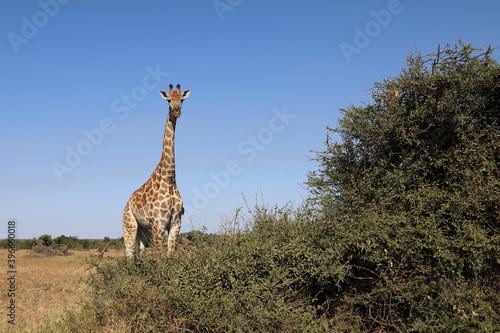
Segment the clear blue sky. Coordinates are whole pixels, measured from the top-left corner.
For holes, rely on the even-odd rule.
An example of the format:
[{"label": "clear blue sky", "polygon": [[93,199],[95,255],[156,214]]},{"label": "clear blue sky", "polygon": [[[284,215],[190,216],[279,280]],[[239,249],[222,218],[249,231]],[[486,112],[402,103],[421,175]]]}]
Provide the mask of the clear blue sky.
[{"label": "clear blue sky", "polygon": [[340,114],[338,109],[370,101],[369,89],[388,76],[397,76],[405,65],[404,56],[416,46],[425,54],[435,51],[438,44],[454,43],[459,37],[479,47],[487,45],[500,46],[500,1],[359,1],[293,0],[259,1],[255,0],[185,1],[110,1],[42,0],[5,2],[0,13],[1,96],[0,137],[0,238],[6,238],[8,219],[18,220],[17,238],[37,237],[43,234],[74,236],[82,238],[122,237],[121,215],[130,194],[145,182],[158,163],[168,105],[157,92],[171,83],[192,90],[177,124],[176,139],[177,182],[186,207],[181,233],[190,230],[190,218],[195,229],[204,224],[212,233],[219,229],[220,215],[229,214],[244,204],[241,193],[253,204],[257,195],[272,206],[294,201],[297,205],[308,193],[299,185],[306,180],[306,173],[317,168],[310,151],[322,150],[327,125],[334,127]]}]

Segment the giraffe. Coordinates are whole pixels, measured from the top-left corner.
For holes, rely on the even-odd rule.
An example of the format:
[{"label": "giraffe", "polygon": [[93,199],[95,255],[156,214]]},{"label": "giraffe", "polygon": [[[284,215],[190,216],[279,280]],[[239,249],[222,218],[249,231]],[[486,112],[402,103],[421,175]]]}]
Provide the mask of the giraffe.
[{"label": "giraffe", "polygon": [[162,155],[160,161],[148,180],[139,189],[132,193],[124,209],[123,216],[123,232],[127,258],[132,257],[136,244],[140,243],[141,252],[146,246],[153,235],[156,252],[160,252],[163,245],[163,237],[166,230],[168,234],[168,250],[167,254],[171,254],[175,247],[176,240],[181,226],[181,217],[184,212],[183,203],[175,181],[175,165],[174,142],[176,121],[181,114],[182,101],[190,95],[190,89],[181,93],[179,83],[174,92],[172,84],[169,84],[170,92],[160,91],[161,97],[169,102],[169,110],[164,134]]}]

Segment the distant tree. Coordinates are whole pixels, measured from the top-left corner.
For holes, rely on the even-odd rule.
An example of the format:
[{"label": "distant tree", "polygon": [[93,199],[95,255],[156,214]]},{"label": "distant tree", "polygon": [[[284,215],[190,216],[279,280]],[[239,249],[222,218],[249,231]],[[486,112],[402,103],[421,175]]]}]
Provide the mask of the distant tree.
[{"label": "distant tree", "polygon": [[39,242],[40,240],[44,246],[51,246],[53,242],[51,236],[47,234],[44,234],[38,238]]},{"label": "distant tree", "polygon": [[61,235],[61,236],[54,238],[53,241],[55,245],[59,246],[64,244],[67,243],[67,237],[65,235]]},{"label": "distant tree", "polygon": [[103,240],[105,241],[103,242],[109,242],[110,240],[110,238],[106,236],[106,238],[105,236]]},{"label": "distant tree", "polygon": [[32,239],[27,239],[24,243],[24,244],[23,248],[26,249],[32,249],[34,245],[35,245],[37,240],[36,239],[34,236]]},{"label": "distant tree", "polygon": [[61,235],[61,236],[54,238],[53,241],[54,244],[59,247],[60,246],[69,245],[70,249],[71,248],[78,243],[78,237],[74,236],[69,236]]},{"label": "distant tree", "polygon": [[78,241],[78,244],[81,248],[82,249],[86,250],[89,249],[91,243],[90,241],[86,239],[83,239]]}]

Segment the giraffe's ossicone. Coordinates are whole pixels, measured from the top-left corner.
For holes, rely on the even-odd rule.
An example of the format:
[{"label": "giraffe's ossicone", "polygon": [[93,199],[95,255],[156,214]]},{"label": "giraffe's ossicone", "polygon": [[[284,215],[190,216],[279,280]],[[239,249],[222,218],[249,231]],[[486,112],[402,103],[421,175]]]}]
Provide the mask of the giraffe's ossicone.
[{"label": "giraffe's ossicone", "polygon": [[179,83],[174,92],[173,85],[169,85],[170,93],[160,91],[160,95],[169,102],[169,110],[164,134],[162,156],[156,168],[146,183],[133,193],[126,205],[123,214],[123,231],[126,253],[127,257],[131,258],[138,244],[142,250],[148,245],[150,240],[154,240],[154,245],[157,252],[162,250],[164,233],[168,231],[168,255],[175,249],[176,240],[181,226],[181,217],[184,212],[182,199],[178,190],[175,179],[175,164],[174,143],[176,122],[181,113],[182,102],[190,95],[190,89],[181,93]]}]

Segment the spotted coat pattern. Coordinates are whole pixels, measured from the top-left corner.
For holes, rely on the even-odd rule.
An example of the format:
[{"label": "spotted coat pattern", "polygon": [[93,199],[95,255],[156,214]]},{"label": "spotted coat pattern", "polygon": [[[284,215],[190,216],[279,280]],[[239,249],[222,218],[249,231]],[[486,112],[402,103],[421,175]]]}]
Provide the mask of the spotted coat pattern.
[{"label": "spotted coat pattern", "polygon": [[177,237],[181,226],[181,217],[184,212],[183,202],[175,181],[175,164],[174,143],[176,122],[181,113],[182,101],[190,95],[190,89],[181,93],[180,85],[177,85],[176,90],[170,85],[170,93],[160,91],[160,95],[169,102],[169,111],[164,134],[162,156],[156,168],[148,180],[139,189],[132,193],[123,213],[123,232],[127,258],[132,257],[137,245],[143,250],[152,238],[157,252],[161,252],[163,245],[163,238],[166,230],[168,233],[168,255],[174,251]]}]

